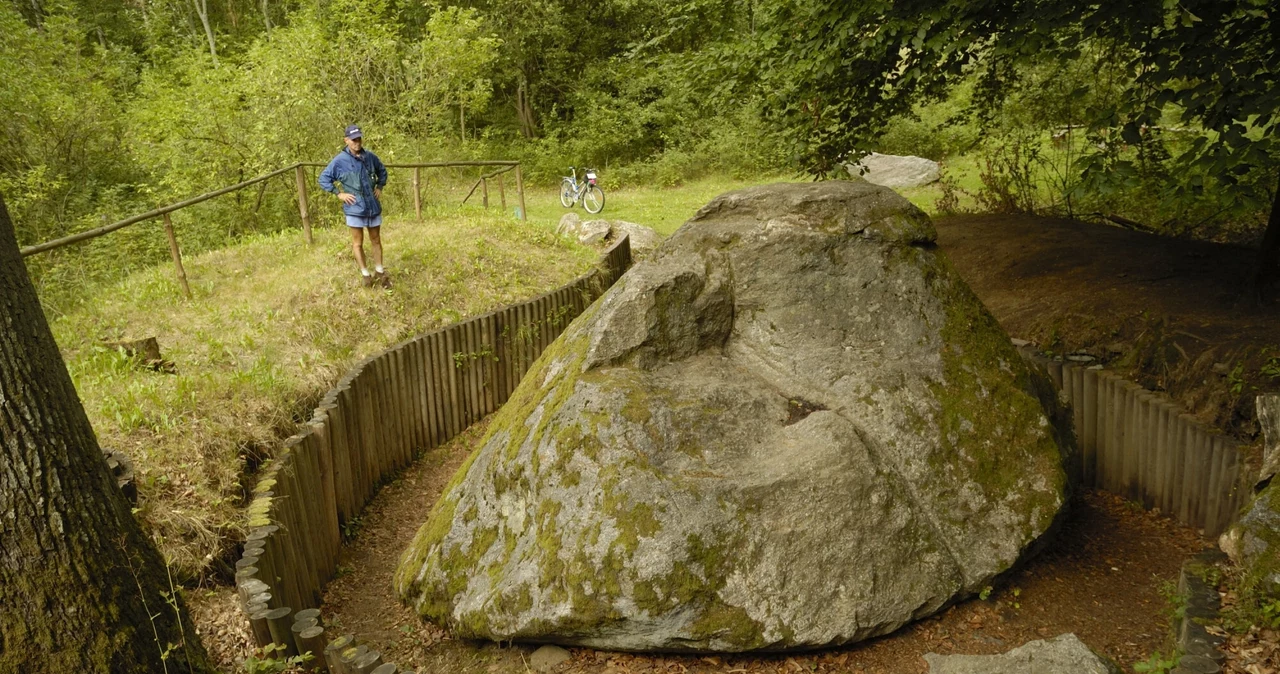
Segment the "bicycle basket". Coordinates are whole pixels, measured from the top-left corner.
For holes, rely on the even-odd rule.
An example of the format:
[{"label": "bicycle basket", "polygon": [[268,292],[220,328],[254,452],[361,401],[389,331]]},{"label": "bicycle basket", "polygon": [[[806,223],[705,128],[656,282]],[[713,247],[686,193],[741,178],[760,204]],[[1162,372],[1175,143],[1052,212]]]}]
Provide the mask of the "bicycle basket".
[{"label": "bicycle basket", "polygon": [[595,185],[597,181],[597,176],[595,170],[588,170],[586,173],[586,178],[589,184]]}]

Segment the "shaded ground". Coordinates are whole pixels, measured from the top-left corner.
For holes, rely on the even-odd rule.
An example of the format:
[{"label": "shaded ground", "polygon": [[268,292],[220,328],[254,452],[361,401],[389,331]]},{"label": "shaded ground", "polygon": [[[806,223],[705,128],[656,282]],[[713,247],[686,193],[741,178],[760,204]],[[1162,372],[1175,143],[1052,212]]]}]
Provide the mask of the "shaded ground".
[{"label": "shaded ground", "polygon": [[1254,309],[1240,301],[1256,254],[1242,247],[1167,238],[1104,225],[1021,215],[981,215],[937,219],[939,245],[1009,334],[1037,342],[1042,348],[1060,353],[1082,351],[1099,357],[1152,390],[1164,391],[1206,422],[1247,437],[1255,434],[1252,405],[1257,390],[1280,390],[1280,303],[1274,299]]},{"label": "shaded ground", "polygon": [[[1193,532],[1108,495],[1090,494],[1074,502],[1074,510],[1052,548],[1004,580],[986,600],[974,599],[892,635],[859,646],[801,655],[745,657],[647,656],[571,648],[573,659],[557,668],[558,672],[614,672],[621,674],[656,672],[844,672],[925,673],[924,653],[999,653],[1030,640],[1072,631],[1100,652],[1127,666],[1167,647],[1168,605],[1161,593],[1174,580],[1182,560],[1205,545]],[[435,626],[425,624],[394,598],[390,581],[399,558],[448,480],[480,438],[485,422],[419,462],[377,496],[362,518],[360,531],[343,556],[344,574],[329,587],[324,611],[338,624],[339,633],[353,633],[379,648],[387,661],[432,672],[523,672],[532,648],[457,641]]]}]

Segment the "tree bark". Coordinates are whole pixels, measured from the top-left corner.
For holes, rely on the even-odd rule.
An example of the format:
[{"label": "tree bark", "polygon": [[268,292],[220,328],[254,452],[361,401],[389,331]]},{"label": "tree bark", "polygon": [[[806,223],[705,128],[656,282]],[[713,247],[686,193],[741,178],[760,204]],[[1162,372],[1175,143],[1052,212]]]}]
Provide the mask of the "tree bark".
[{"label": "tree bark", "polygon": [[270,18],[270,16],[268,0],[261,0],[261,4],[265,26],[267,32],[269,33],[273,28],[273,24]]},{"label": "tree bark", "polygon": [[131,514],[130,508],[110,475],[93,432],[56,345],[19,252],[7,210],[0,199],[0,607],[0,673],[33,672],[213,672],[181,599],[172,586],[161,556]]},{"label": "tree bark", "polygon": [[1276,191],[1267,227],[1260,247],[1254,281],[1254,297],[1261,300],[1270,287],[1275,281],[1280,270],[1280,177],[1278,177]]},{"label": "tree bark", "polygon": [[204,28],[213,62],[215,67],[219,65],[219,61],[217,55],[215,38],[211,26],[208,13],[208,7],[207,0],[191,0]]},{"label": "tree bark", "polygon": [[516,94],[516,106],[517,116],[520,124],[522,135],[527,139],[532,139],[536,137],[536,124],[533,111],[529,99],[526,79],[521,78]]}]

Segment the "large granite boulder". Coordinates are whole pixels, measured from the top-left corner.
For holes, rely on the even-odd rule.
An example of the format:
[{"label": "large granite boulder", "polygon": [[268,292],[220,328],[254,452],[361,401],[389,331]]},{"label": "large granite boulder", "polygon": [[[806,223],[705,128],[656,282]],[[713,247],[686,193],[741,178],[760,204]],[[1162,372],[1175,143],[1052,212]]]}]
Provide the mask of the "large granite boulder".
[{"label": "large granite boulder", "polygon": [[1037,395],[1050,388],[1030,373],[997,324],[933,245],[934,230],[927,216],[891,191],[857,181],[758,187],[722,195],[706,206],[576,320],[533,366],[403,555],[395,589],[424,616],[466,637],[553,642],[623,650],[709,651],[808,648],[852,642],[893,631],[989,584],[1050,527],[1065,500],[1060,450]]},{"label": "large granite boulder", "polygon": [[933,183],[940,179],[940,166],[937,162],[924,158],[912,156],[901,156],[872,153],[862,158],[858,163],[847,166],[849,173],[853,176],[861,177],[871,183],[892,188],[904,188],[921,186]]},{"label": "large granite boulder", "polygon": [[929,674],[1110,674],[1117,671],[1112,665],[1098,656],[1074,634],[1067,633],[1051,639],[1032,641],[1001,655],[941,655],[930,653],[924,656],[929,668]]}]

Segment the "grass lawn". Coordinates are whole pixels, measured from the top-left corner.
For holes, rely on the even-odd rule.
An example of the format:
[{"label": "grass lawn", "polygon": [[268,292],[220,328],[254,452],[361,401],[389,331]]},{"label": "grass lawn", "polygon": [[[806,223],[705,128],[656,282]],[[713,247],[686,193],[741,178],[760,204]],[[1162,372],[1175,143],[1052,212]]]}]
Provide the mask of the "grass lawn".
[{"label": "grass lawn", "polygon": [[651,227],[663,235],[668,235],[693,216],[696,211],[717,196],[723,193],[756,185],[793,180],[802,182],[805,178],[766,177],[742,180],[725,177],[715,177],[691,181],[677,188],[639,188],[611,189],[605,183],[606,201],[604,209],[597,215],[588,214],[579,203],[571,209],[564,208],[559,201],[559,183],[552,185],[526,185],[526,203],[531,221],[546,223],[554,227],[564,213],[574,211],[585,220],[596,219],[623,220]]},{"label": "grass lawn", "polygon": [[[549,290],[584,272],[598,260],[597,252],[557,238],[543,220],[526,224],[473,208],[432,208],[423,224],[390,218],[385,228],[387,262],[395,283],[391,291],[360,288],[345,229],[317,228],[314,246],[306,247],[298,230],[256,238],[184,261],[194,298],[183,300],[169,265],[140,272],[114,284],[89,290],[52,326],[101,445],[125,451],[135,461],[139,482],[139,513],[177,574],[188,580],[208,573],[237,537],[243,486],[252,486],[245,476],[307,417],[317,401],[357,360],[411,336]],[[141,370],[102,342],[157,336],[164,357],[176,365],[176,375]]]},{"label": "grass lawn", "polygon": [[[606,204],[602,212],[594,216],[585,212],[580,203],[569,210],[560,205],[557,185],[527,185],[526,203],[531,221],[546,223],[553,227],[565,212],[577,212],[584,220],[598,218],[629,221],[652,227],[661,234],[668,235],[690,218],[697,210],[720,194],[751,186],[776,182],[809,182],[809,178],[802,176],[772,176],[741,180],[725,177],[716,177],[691,181],[677,188],[645,188],[609,189],[606,184]],[[976,204],[972,196],[981,186],[975,161],[968,157],[961,157],[943,164],[943,175],[959,187],[959,209],[976,210]],[[943,192],[939,182],[922,187],[899,189],[899,193],[931,215],[937,215],[937,203]],[[507,204],[512,209],[513,200]]]}]

